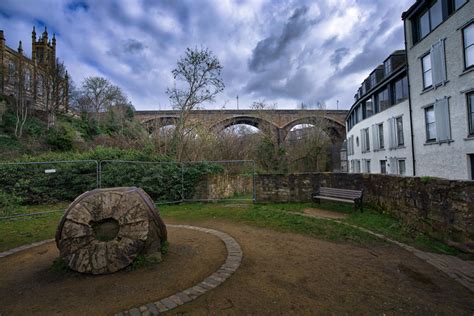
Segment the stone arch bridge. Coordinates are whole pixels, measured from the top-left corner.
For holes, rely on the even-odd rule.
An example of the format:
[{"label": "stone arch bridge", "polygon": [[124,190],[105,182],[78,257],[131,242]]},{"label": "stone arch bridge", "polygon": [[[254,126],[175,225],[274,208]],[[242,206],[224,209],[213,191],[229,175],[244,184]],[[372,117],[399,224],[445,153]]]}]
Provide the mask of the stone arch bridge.
[{"label": "stone arch bridge", "polygon": [[[346,110],[193,110],[189,115],[189,121],[198,123],[210,130],[218,132],[228,127],[239,124],[245,124],[253,126],[266,133],[270,133],[277,136],[279,142],[283,142],[286,138],[293,127],[302,124],[322,125],[334,144],[342,142],[346,135],[345,124]],[[179,118],[181,112],[173,110],[163,110],[159,111],[135,111],[135,119],[141,122],[151,132],[155,129],[170,125],[175,125]]]}]

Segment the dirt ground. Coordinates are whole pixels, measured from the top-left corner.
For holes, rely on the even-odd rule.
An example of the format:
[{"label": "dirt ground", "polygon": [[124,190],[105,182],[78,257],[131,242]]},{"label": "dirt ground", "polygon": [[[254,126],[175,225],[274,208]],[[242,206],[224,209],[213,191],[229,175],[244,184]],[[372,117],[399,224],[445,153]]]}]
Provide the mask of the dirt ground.
[{"label": "dirt ground", "polygon": [[306,214],[315,216],[328,218],[333,219],[344,219],[348,217],[348,215],[344,213],[336,212],[329,211],[315,208],[308,208],[303,210],[303,213]]},{"label": "dirt ground", "polygon": [[144,303],[148,303],[173,294],[198,283],[218,269],[224,262],[227,255],[225,247],[221,240],[209,234],[186,229],[169,228],[169,251],[163,262],[151,268],[144,268],[134,271],[121,271],[111,275],[94,276],[68,272],[69,273],[51,271],[52,262],[59,254],[54,243],[47,244],[0,259],[0,315],[102,315],[111,314]]},{"label": "dirt ground", "polygon": [[[219,221],[207,221],[192,225],[215,228],[230,234],[241,244],[244,254],[242,264],[235,274],[217,288],[210,291],[196,300],[171,311],[167,314],[217,315],[269,315],[292,314],[303,315],[326,314],[433,315],[472,315],[474,311],[474,294],[436,269],[396,246],[381,242],[366,247],[327,242],[305,236]],[[201,233],[179,229],[170,229],[171,254],[164,263],[151,270],[142,270],[101,277],[58,275],[47,270],[56,254],[54,244],[40,247],[0,260],[0,313],[5,315],[28,314],[111,314],[125,308],[157,300],[197,282],[218,268],[225,258],[225,249],[217,238]]]}]

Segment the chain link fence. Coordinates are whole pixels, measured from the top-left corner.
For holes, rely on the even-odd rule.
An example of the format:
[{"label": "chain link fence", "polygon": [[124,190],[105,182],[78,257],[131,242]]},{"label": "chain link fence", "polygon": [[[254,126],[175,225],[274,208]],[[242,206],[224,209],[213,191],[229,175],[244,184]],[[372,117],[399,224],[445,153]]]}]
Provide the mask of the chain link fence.
[{"label": "chain link fence", "polygon": [[[224,161],[166,162],[111,160],[98,161],[92,160],[76,161],[18,162],[0,163],[0,219],[23,216],[42,214],[52,211],[28,212],[25,206],[36,205],[53,205],[59,203],[70,203],[81,193],[97,188],[132,186],[141,187],[152,197],[157,204],[165,204],[185,202],[210,201],[246,201],[251,202],[255,200],[255,161]],[[9,198],[12,206],[7,204]],[[21,207],[12,207],[19,204]]]}]

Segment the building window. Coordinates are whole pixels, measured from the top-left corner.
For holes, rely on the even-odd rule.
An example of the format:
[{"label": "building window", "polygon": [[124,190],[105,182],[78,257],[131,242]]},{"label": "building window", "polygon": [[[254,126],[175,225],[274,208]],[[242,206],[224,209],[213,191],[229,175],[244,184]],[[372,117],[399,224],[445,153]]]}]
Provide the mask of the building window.
[{"label": "building window", "polygon": [[15,82],[15,73],[16,69],[14,62],[10,61],[9,60],[8,67],[8,82],[11,84]]},{"label": "building window", "polygon": [[383,123],[378,125],[378,135],[379,139],[380,149],[384,149],[384,136]]},{"label": "building window", "polygon": [[365,101],[366,109],[366,113],[367,117],[371,117],[373,114],[373,104],[372,99],[367,99],[369,100]]},{"label": "building window", "polygon": [[432,85],[432,71],[431,60],[431,56],[432,55],[428,54],[422,58],[422,62],[423,82],[423,86],[425,89],[431,87]]},{"label": "building window", "polygon": [[431,7],[416,19],[415,23],[416,27],[416,31],[415,42],[416,42],[422,39],[426,36],[434,29],[443,21],[443,17],[442,2],[441,0],[437,0]]},{"label": "building window", "polygon": [[364,165],[364,172],[367,173],[371,173],[371,163],[370,159],[366,159],[363,161]]},{"label": "building window", "polygon": [[436,141],[441,142],[446,141],[450,142],[451,138],[450,120],[448,98],[445,98],[437,100],[434,105],[425,108],[425,116],[426,136],[427,142],[431,142]]},{"label": "building window", "polygon": [[463,29],[464,49],[465,68],[469,68],[474,66],[474,23]]},{"label": "building window", "polygon": [[398,146],[403,146],[404,144],[403,124],[403,120],[402,117],[397,117],[396,120],[397,138],[397,142]]},{"label": "building window", "polygon": [[391,58],[390,58],[384,62],[384,72],[385,76],[388,76],[392,71],[392,67]]},{"label": "building window", "polygon": [[472,92],[467,95],[468,107],[468,112],[469,130],[469,135],[474,135],[474,92]]},{"label": "building window", "polygon": [[387,174],[387,161],[385,160],[380,160],[380,173],[383,174]]},{"label": "building window", "polygon": [[454,10],[458,10],[466,1],[467,0],[453,0],[454,2]]},{"label": "building window", "polygon": [[44,95],[43,94],[43,77],[41,74],[39,77],[38,75],[36,90],[37,88],[37,94],[40,96]]},{"label": "building window", "polygon": [[356,160],[355,163],[356,173],[360,173],[361,169],[361,164],[360,160]]},{"label": "building window", "polygon": [[363,153],[366,152],[370,151],[370,147],[369,132],[369,128],[367,128],[361,130],[361,140],[362,144],[361,150]]},{"label": "building window", "polygon": [[470,161],[471,175],[471,180],[474,180],[474,154],[469,154],[468,156]]},{"label": "building window", "polygon": [[398,169],[399,173],[401,176],[405,176],[406,174],[406,165],[405,160],[398,160]]},{"label": "building window", "polygon": [[407,76],[406,76],[401,79],[395,82],[393,92],[394,92],[393,99],[393,104],[396,104],[401,102],[407,99],[408,97],[408,81]]},{"label": "building window", "polygon": [[386,88],[383,90],[377,95],[376,100],[377,108],[381,111],[382,111],[390,107],[389,93],[387,88]]},{"label": "building window", "polygon": [[29,91],[31,87],[31,74],[29,70],[27,69],[24,74],[24,80],[23,85],[24,83],[24,89],[27,91]]},{"label": "building window", "polygon": [[376,86],[377,83],[376,78],[376,74],[374,71],[370,76],[370,84],[372,88]]},{"label": "building window", "polygon": [[436,124],[435,119],[434,106],[430,106],[426,108],[425,109],[425,114],[426,134],[426,138],[427,142],[436,141]]}]

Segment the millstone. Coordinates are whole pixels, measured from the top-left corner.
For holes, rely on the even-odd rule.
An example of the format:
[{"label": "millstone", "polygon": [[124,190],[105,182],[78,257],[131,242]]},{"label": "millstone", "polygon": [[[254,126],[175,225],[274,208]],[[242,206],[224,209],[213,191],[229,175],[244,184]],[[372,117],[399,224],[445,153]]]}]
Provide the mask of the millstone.
[{"label": "millstone", "polygon": [[141,189],[133,187],[121,188],[97,189],[82,194],[69,206],[61,220],[56,232],[56,243],[62,257],[71,269],[79,272],[97,274],[103,274],[115,272],[127,266],[141,253],[150,255],[160,251],[162,243],[167,240],[167,232],[166,227],[154,205],[152,199]]}]

